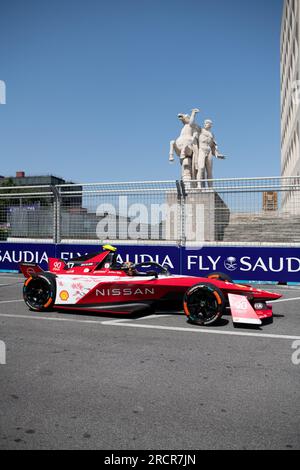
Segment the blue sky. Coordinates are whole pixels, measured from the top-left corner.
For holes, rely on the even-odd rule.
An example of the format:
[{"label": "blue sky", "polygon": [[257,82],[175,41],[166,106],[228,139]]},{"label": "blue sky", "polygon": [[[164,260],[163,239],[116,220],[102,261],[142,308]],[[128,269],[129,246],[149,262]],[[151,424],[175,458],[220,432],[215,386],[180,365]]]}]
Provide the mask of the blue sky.
[{"label": "blue sky", "polygon": [[280,174],[280,121],[279,42],[282,0],[116,0],[112,2],[92,0],[0,0],[0,79],[7,83],[7,105],[0,105],[0,174],[11,175],[17,170],[25,170],[27,174],[53,174],[81,182],[175,179],[180,175],[179,163],[172,166],[168,163],[169,141],[178,136],[181,127],[177,117],[178,112],[188,112],[194,107],[199,107],[198,123],[209,117],[215,122],[214,131],[221,151],[231,157],[225,161],[216,161],[214,177],[274,176]]}]

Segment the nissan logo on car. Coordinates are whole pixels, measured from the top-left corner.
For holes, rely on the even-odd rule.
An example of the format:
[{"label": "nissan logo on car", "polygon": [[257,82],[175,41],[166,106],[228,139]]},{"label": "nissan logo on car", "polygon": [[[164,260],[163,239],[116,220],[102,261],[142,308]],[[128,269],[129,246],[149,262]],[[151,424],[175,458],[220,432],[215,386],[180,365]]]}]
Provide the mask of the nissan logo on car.
[{"label": "nissan logo on car", "polygon": [[135,296],[139,295],[144,296],[151,295],[155,295],[155,289],[153,288],[118,288],[106,289],[108,288],[101,289],[97,288],[99,289],[96,289],[96,296]]}]

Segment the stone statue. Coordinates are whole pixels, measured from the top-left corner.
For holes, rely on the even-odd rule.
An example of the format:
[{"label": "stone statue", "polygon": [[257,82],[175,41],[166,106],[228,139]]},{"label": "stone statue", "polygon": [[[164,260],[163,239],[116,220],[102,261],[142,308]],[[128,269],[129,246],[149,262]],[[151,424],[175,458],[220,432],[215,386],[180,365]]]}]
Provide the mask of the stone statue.
[{"label": "stone statue", "polygon": [[192,112],[191,116],[185,114],[179,114],[178,117],[184,126],[178,139],[170,142],[170,148],[169,161],[174,162],[174,150],[179,157],[182,169],[182,181],[190,181],[197,178],[194,170],[195,166],[193,162],[197,161],[198,157],[199,136],[202,129],[195,123],[196,116],[199,110],[195,108]]},{"label": "stone statue", "polygon": [[199,145],[197,159],[193,163],[195,167],[196,178],[199,182],[201,179],[201,187],[205,187],[205,182],[202,180],[208,180],[208,187],[212,187],[212,183],[213,175],[212,171],[213,165],[213,157],[220,159],[225,159],[225,156],[219,153],[217,144],[214,135],[211,130],[213,125],[212,121],[207,119],[204,123],[204,128],[202,128],[199,137]]}]

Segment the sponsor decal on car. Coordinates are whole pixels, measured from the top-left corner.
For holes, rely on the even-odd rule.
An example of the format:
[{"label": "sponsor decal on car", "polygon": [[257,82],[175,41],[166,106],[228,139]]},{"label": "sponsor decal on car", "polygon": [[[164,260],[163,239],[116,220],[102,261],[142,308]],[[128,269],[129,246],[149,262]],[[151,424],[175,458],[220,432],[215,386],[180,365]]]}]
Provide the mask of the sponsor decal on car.
[{"label": "sponsor decal on car", "polygon": [[96,289],[96,296],[135,296],[139,295],[144,296],[151,295],[155,295],[155,289],[153,288],[109,288],[99,289],[100,288]]},{"label": "sponsor decal on car", "polygon": [[61,300],[63,301],[67,301],[69,299],[69,295],[68,291],[64,290],[62,291],[61,291],[59,295]]}]

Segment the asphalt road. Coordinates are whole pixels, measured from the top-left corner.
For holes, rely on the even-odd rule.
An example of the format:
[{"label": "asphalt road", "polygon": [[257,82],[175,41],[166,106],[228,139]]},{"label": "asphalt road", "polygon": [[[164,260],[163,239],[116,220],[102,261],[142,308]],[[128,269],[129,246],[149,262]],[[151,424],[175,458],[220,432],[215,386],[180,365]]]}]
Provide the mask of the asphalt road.
[{"label": "asphalt road", "polygon": [[224,317],[224,324],[217,327],[201,328],[187,324],[184,315],[155,316],[140,318],[125,318],[51,313],[40,315],[30,312],[22,301],[22,284],[19,276],[0,275],[0,339],[6,343],[6,365],[0,365],[0,449],[145,449],[149,450],[210,449],[300,449],[300,365],[292,364],[293,342],[300,337],[300,288],[281,287],[276,290],[284,294],[284,300],[274,304],[274,323],[258,329],[234,329],[229,316]]}]

